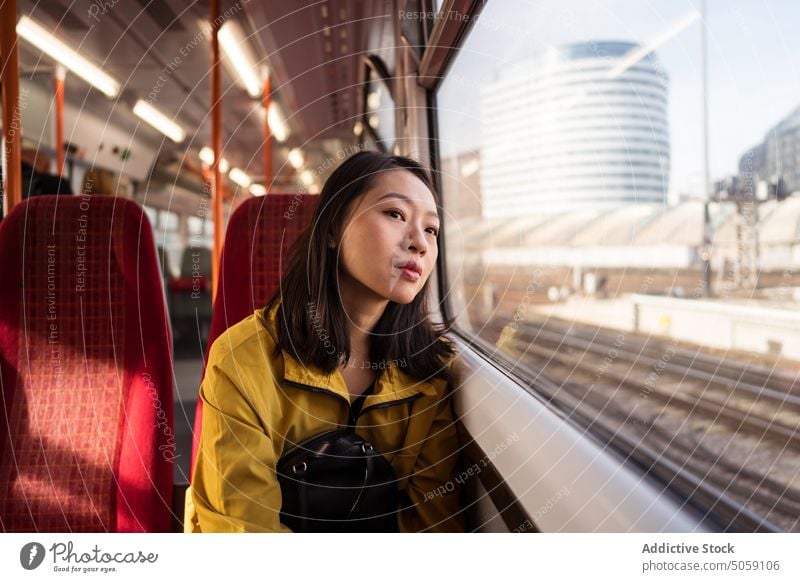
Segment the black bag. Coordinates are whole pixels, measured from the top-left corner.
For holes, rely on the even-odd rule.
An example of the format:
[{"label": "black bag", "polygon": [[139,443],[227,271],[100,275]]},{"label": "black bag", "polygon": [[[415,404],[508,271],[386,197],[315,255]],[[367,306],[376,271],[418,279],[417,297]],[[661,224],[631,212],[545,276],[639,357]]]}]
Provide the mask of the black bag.
[{"label": "black bag", "polygon": [[396,475],[389,462],[369,443],[350,429],[337,429],[320,434],[288,451],[277,462],[277,473],[282,495],[280,521],[296,532],[398,532],[397,512],[398,508],[398,492]]}]

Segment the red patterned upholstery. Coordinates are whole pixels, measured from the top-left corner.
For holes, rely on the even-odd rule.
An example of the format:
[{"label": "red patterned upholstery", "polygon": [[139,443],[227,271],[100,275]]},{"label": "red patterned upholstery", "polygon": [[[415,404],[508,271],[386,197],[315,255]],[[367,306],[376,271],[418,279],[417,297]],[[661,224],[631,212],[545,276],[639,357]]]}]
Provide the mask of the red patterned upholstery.
[{"label": "red patterned upholstery", "polygon": [[[285,269],[287,254],[292,245],[309,224],[315,211],[319,196],[302,194],[271,194],[261,197],[251,198],[238,207],[229,220],[221,258],[220,283],[215,300],[208,345],[232,325],[252,314],[255,309],[264,305],[274,291]],[[191,459],[193,468],[197,450],[202,420],[202,401],[198,399],[194,423],[192,455]]]},{"label": "red patterned upholstery", "polygon": [[139,206],[128,199],[102,196],[41,196],[22,201],[0,224],[0,389],[0,529],[7,532],[146,532],[170,530],[174,449],[171,338],[150,224]]}]

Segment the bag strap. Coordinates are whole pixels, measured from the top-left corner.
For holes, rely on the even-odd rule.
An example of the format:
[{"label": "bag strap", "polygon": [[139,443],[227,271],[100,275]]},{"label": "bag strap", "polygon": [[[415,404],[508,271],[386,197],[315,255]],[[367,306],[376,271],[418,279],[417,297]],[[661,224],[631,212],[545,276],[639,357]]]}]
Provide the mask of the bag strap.
[{"label": "bag strap", "polygon": [[356,399],[350,406],[350,416],[348,420],[347,428],[348,432],[354,432],[357,419],[361,412],[366,397],[374,392],[375,386],[375,381],[360,395]]},{"label": "bag strap", "polygon": [[308,504],[308,498],[306,488],[306,481],[305,477],[307,466],[303,461],[300,467],[295,466],[293,469],[298,482],[298,491],[301,526],[300,531],[308,531],[306,520],[309,511]]},{"label": "bag strap", "polygon": [[363,495],[364,490],[368,482],[371,481],[374,471],[374,459],[373,455],[374,449],[370,442],[365,442],[362,446],[362,451],[365,455],[365,470],[364,481],[355,502],[348,513],[348,517],[352,515]]}]

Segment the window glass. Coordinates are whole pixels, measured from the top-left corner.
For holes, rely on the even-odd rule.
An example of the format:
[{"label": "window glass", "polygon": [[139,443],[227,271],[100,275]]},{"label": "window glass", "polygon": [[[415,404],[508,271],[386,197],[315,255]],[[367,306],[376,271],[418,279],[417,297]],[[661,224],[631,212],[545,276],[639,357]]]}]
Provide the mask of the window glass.
[{"label": "window glass", "polygon": [[143,209],[150,222],[151,226],[155,229],[156,227],[158,215],[158,211],[155,209],[147,206],[143,206]]},{"label": "window glass", "polygon": [[177,231],[179,228],[179,217],[177,213],[165,210],[159,210],[159,224],[157,228],[168,231]]},{"label": "window glass", "polygon": [[376,142],[381,144],[386,151],[391,151],[395,141],[395,108],[388,85],[370,68],[370,80],[367,88],[365,123],[368,127],[368,133],[372,133]]},{"label": "window glass", "polygon": [[202,218],[194,216],[189,216],[187,220],[190,235],[199,235],[203,233],[203,224],[204,222]]},{"label": "window glass", "polygon": [[787,530],[800,531],[800,447],[792,432],[798,429],[797,375],[800,370],[800,251],[800,99],[793,73],[800,64],[800,4],[787,0],[761,2],[709,0],[705,16],[692,0],[623,0],[615,2],[487,2],[437,92],[439,168],[445,207],[449,303],[461,329],[483,343],[563,411],[596,432],[643,454],[662,453],[661,461],[697,477],[728,500]]}]

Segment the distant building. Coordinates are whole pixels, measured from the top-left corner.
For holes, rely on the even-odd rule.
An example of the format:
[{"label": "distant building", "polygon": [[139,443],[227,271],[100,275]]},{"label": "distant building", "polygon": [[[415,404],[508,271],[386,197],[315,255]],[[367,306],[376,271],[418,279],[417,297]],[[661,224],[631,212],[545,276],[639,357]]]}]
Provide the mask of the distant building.
[{"label": "distant building", "polygon": [[552,49],[543,55],[504,71],[500,79],[484,88],[481,95],[481,184],[483,211],[486,218],[521,215],[593,207],[604,208],[634,203],[665,203],[668,185],[670,152],[667,112],[667,77],[652,52],[634,61],[639,45],[626,42],[587,42]]},{"label": "distant building", "polygon": [[800,106],[768,131],[763,142],[743,154],[739,162],[739,175],[743,182],[750,181],[754,184],[761,182],[766,182],[775,190],[774,194],[767,194],[767,197],[774,197],[783,198],[786,194],[800,190]]}]

